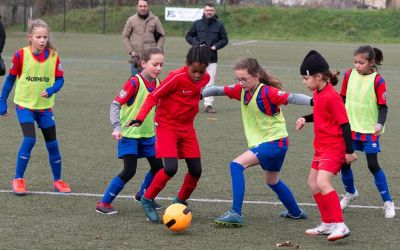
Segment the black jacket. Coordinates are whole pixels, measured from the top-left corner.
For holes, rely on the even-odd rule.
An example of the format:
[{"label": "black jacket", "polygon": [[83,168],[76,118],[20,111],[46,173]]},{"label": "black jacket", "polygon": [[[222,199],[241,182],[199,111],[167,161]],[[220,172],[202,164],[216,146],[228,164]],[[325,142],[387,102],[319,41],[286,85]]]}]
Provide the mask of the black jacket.
[{"label": "black jacket", "polygon": [[0,57],[3,50],[3,48],[5,44],[6,35],[4,27],[1,21],[1,18],[0,21]]},{"label": "black jacket", "polygon": [[186,41],[193,46],[200,44],[204,42],[210,47],[215,46],[216,50],[211,50],[210,63],[216,63],[218,60],[217,49],[218,50],[224,47],[228,44],[228,38],[223,24],[219,21],[217,16],[208,19],[203,15],[202,19],[196,20],[192,25],[190,29],[186,35]]}]

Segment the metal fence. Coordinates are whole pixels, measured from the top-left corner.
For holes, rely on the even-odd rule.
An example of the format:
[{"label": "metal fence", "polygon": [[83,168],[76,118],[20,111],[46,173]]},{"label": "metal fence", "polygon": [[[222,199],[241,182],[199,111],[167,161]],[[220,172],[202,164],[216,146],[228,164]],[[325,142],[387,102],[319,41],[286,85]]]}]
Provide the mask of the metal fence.
[{"label": "metal fence", "polygon": [[[73,19],[73,10],[84,8],[94,10],[99,17],[98,22],[99,30],[106,32],[106,27],[113,24],[107,23],[107,15],[113,15],[117,14],[115,10],[119,7],[128,6],[132,7],[132,14],[135,10],[137,0],[0,0],[0,13],[3,23],[6,27],[10,25],[23,24],[23,30],[26,31],[26,20],[31,17],[34,18],[41,18],[44,16],[57,16],[57,20],[56,24],[51,24],[50,27],[57,27],[53,30],[66,31],[68,28],[68,22],[78,21]],[[400,0],[332,0],[328,1],[324,0],[211,0],[217,4],[223,11],[219,11],[220,16],[225,16],[225,7],[228,5],[242,5],[279,6],[289,7],[300,6],[319,8],[380,8],[387,7],[383,4],[390,4],[393,8],[400,4]],[[151,7],[156,6],[160,7],[167,6],[183,7],[184,6],[202,8],[204,4],[210,0],[150,0]],[[79,20],[81,23],[92,21],[84,18]],[[375,7],[370,5],[375,3]]]}]

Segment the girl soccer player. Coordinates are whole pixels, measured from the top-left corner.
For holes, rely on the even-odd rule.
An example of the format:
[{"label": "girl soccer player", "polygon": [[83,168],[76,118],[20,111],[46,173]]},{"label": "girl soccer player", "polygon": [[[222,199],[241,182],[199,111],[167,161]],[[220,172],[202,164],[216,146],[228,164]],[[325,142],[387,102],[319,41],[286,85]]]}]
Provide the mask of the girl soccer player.
[{"label": "girl soccer player", "polygon": [[[383,54],[381,50],[367,46],[361,46],[354,51],[354,68],[347,70],[344,77],[341,92],[341,96],[345,101],[345,105],[350,121],[352,132],[353,146],[355,150],[364,151],[366,155],[367,163],[368,168],[374,177],[376,186],[384,203],[384,211],[386,219],[395,217],[395,208],[390,194],[389,189],[385,175],[378,162],[377,155],[380,151],[380,146],[379,141],[386,119],[388,109],[386,103],[386,84],[384,79],[377,71],[383,59]],[[346,192],[341,201],[341,208],[344,209],[358,196],[358,192],[355,187],[353,175],[350,164],[346,164],[341,170],[342,178]]]},{"label": "girl soccer player", "polygon": [[260,165],[265,172],[267,187],[270,187],[277,195],[279,199],[288,210],[281,213],[282,217],[297,219],[305,219],[307,216],[305,212],[299,208],[295,199],[291,191],[279,177],[280,172],[288,147],[288,135],[285,120],[280,110],[279,105],[294,104],[311,105],[311,98],[301,94],[290,94],[281,90],[281,85],[278,79],[268,74],[259,64],[255,58],[244,58],[237,62],[234,68],[237,81],[239,82],[232,86],[216,87],[216,86],[204,89],[202,93],[203,97],[212,95],[213,96],[226,95],[241,102],[242,115],[245,133],[248,143],[250,149],[234,159],[230,164],[233,199],[232,209],[224,213],[214,221],[217,224],[231,226],[242,226],[243,222],[242,210],[245,188],[244,170],[256,165]]},{"label": "girl soccer player", "polygon": [[157,104],[155,117],[156,125],[156,157],[163,159],[164,165],[164,169],[158,172],[147,190],[141,199],[141,203],[147,218],[152,222],[159,222],[159,216],[153,205],[154,199],[157,195],[165,186],[168,181],[176,174],[178,167],[178,159],[185,159],[188,168],[188,172],[185,177],[182,185],[176,197],[174,198],[173,203],[181,203],[187,205],[186,201],[190,196],[196,187],[202,171],[200,150],[194,126],[194,119],[199,110],[198,104],[200,100],[202,88],[209,82],[210,77],[206,70],[209,63],[210,51],[206,46],[200,45],[192,47],[188,52],[186,59],[186,65],[171,72],[162,82],[146,99],[137,116],[128,125],[138,126],[142,124],[150,110]]},{"label": "girl soccer player", "polygon": [[314,106],[312,114],[299,118],[296,123],[296,129],[300,130],[304,126],[306,122],[314,122],[314,156],[309,176],[308,183],[320,213],[322,221],[320,225],[315,228],[306,230],[305,233],[311,235],[328,235],[327,240],[334,241],[349,236],[350,232],[345,224],[337,193],[331,183],[332,177],[338,173],[344,163],[350,163],[356,160],[356,156],[353,149],[351,139],[351,131],[349,122],[344,105],[339,95],[333,87],[338,81],[337,76],[329,71],[329,66],[325,59],[317,52],[312,50],[305,57],[300,67],[300,73],[307,88],[313,92],[313,96]]},{"label": "girl soccer player", "polygon": [[43,134],[48,152],[49,156],[49,161],[54,179],[53,186],[56,191],[64,193],[72,192],[69,185],[61,180],[61,157],[57,140],[55,123],[52,108],[54,104],[56,94],[62,87],[64,83],[63,72],[62,66],[57,52],[49,39],[49,27],[43,20],[37,19],[28,21],[28,36],[29,46],[19,49],[14,55],[12,61],[12,65],[3,87],[0,99],[0,115],[5,116],[9,114],[6,101],[15,83],[16,87],[14,98],[14,102],[16,105],[16,113],[22,129],[23,139],[17,156],[15,177],[12,182],[12,190],[17,195],[23,195],[27,192],[24,175],[31,153],[36,141],[36,134],[34,124],[35,120]]},{"label": "girl soccer player", "polygon": [[[154,118],[155,108],[151,109],[149,114],[143,122],[142,127],[126,127],[124,126],[132,116],[136,116],[145,99],[159,84],[158,76],[161,72],[164,62],[164,57],[162,51],[158,48],[152,48],[143,52],[140,63],[142,68],[142,72],[131,77],[125,84],[118,96],[116,96],[110,107],[110,118],[113,128],[112,136],[118,141],[118,158],[123,159],[124,168],[120,174],[114,177],[105,192],[102,198],[97,204],[96,211],[103,214],[114,214],[118,212],[112,208],[111,203],[121,191],[126,183],[135,175],[136,171],[138,158],[146,157],[150,165],[151,169],[147,174],[138,193],[135,198],[140,201],[144,191],[150,184],[155,174],[163,167],[161,159],[155,158],[155,151],[154,147],[155,143]],[[155,202],[154,204],[158,209],[159,207]]]}]

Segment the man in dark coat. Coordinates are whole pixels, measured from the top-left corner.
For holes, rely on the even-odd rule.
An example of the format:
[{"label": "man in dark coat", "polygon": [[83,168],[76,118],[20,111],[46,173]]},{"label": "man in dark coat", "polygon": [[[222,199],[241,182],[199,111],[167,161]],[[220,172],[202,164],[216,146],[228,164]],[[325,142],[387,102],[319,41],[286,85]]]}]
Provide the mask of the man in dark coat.
[{"label": "man in dark coat", "polygon": [[[228,44],[228,37],[225,29],[223,24],[218,20],[216,13],[216,8],[214,3],[210,2],[205,4],[203,12],[203,17],[200,19],[195,21],[186,35],[186,41],[193,46],[200,44],[204,44],[208,46],[211,50],[210,63],[206,71],[210,74],[210,80],[206,87],[215,85],[214,84],[217,69],[217,65],[218,57],[217,50],[221,49]],[[210,113],[214,113],[216,112],[212,105],[213,101],[213,97],[205,97],[204,100],[204,112]]]}]

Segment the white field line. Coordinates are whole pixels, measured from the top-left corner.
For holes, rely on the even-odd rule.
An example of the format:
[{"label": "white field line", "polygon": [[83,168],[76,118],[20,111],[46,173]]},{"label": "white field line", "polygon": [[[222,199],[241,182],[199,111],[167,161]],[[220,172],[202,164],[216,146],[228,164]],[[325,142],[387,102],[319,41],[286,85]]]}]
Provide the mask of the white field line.
[{"label": "white field line", "polygon": [[245,41],[233,43],[230,45],[234,46],[237,46],[247,44],[255,43],[259,40],[247,40],[249,41]]},{"label": "white field line", "polygon": [[[41,191],[28,191],[27,194],[42,195],[70,196],[91,197],[102,197],[104,194],[86,193],[71,193],[67,194],[55,192]],[[232,200],[212,199],[204,199],[192,198],[188,201],[194,202],[217,203],[232,203]],[[282,205],[280,202],[262,201],[244,201],[244,203],[249,204],[273,205],[275,206]],[[384,209],[380,206],[362,205],[350,205],[349,207],[355,208],[366,209]],[[297,203],[301,206],[315,207],[317,204],[309,203]],[[134,196],[124,195],[118,195],[118,198],[134,199]],[[157,200],[172,200],[172,197],[157,197]],[[12,190],[0,190],[0,193],[12,193]],[[400,209],[398,206],[394,209]]]}]

